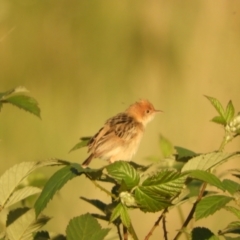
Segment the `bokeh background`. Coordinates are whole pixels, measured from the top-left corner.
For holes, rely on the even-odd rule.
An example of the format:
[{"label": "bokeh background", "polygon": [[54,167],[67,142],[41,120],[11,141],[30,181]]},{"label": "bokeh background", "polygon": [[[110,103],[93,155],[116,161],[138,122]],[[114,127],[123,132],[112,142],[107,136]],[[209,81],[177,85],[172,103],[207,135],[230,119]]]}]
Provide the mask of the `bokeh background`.
[{"label": "bokeh background", "polygon": [[[159,109],[165,111],[149,124],[139,150],[133,161],[148,165],[147,156],[160,156],[158,138],[161,133],[175,144],[200,152],[207,152],[215,150],[219,147],[223,134],[222,128],[208,121],[217,113],[203,95],[215,96],[225,105],[231,99],[238,111],[240,96],[240,2],[236,0],[202,0],[164,1],[160,0],[138,1],[118,1],[30,0],[0,0],[0,92],[22,85],[30,90],[30,95],[38,100],[41,110],[42,121],[12,106],[4,106],[0,115],[0,174],[18,162],[40,160],[55,157],[81,163],[87,156],[86,148],[69,154],[67,153],[78,141],[80,136],[88,136],[93,134],[99,129],[106,119],[127,108],[132,103],[141,98],[147,98]],[[79,199],[79,195],[91,198],[100,198],[105,201],[110,201],[107,196],[97,189],[83,176],[68,183],[50,203],[44,213],[54,217],[46,227],[50,231],[64,233],[68,221],[73,217],[89,211],[98,211]],[[133,223],[141,240],[145,237],[157,218],[159,214],[144,214],[138,211],[131,212]],[[180,218],[178,212],[174,210],[169,213],[168,223],[170,227],[169,231],[170,240],[175,234],[175,230],[180,228]],[[223,228],[229,220],[221,217],[221,213],[217,213],[215,217],[209,219],[208,226],[217,232],[218,228]],[[239,139],[226,146],[226,151],[239,150]],[[105,161],[95,160],[91,167],[99,167],[105,165]],[[159,239],[162,229],[158,228],[151,239]],[[230,166],[236,166],[238,161],[233,159]],[[204,220],[196,222],[196,225],[207,224]],[[46,175],[50,173],[56,169],[46,170]],[[187,213],[188,205],[184,210],[184,217]]]}]

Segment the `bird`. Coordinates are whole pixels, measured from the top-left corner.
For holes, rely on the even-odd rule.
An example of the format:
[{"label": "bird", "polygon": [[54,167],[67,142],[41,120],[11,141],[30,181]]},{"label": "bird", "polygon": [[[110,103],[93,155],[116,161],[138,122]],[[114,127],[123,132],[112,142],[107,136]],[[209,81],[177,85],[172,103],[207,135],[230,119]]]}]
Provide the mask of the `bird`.
[{"label": "bird", "polygon": [[118,114],[107,120],[103,126],[89,141],[87,145],[88,149],[89,157],[82,163],[82,167],[86,168],[94,158],[98,158],[108,160],[110,164],[121,160],[124,161],[131,161],[136,152],[138,148],[144,132],[146,125],[154,118],[155,114],[163,111],[155,109],[152,103],[145,99],[141,99],[128,107],[125,111]]}]

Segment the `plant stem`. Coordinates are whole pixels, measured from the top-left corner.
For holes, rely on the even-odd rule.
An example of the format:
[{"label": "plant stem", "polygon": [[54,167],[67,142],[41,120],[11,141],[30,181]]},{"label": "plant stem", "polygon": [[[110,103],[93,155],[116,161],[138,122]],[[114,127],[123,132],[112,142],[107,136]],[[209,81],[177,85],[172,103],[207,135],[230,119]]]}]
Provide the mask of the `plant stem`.
[{"label": "plant stem", "polygon": [[163,223],[162,221],[163,225],[164,239],[167,240],[168,240],[167,234],[166,221],[166,214],[164,214],[163,217]]},{"label": "plant stem", "polygon": [[129,232],[132,236],[134,240],[138,240],[137,234],[136,233],[132,225],[132,222],[131,224],[128,230],[129,230]]},{"label": "plant stem", "polygon": [[167,208],[166,208],[159,217],[150,231],[147,235],[144,240],[148,240],[151,236],[153,233],[155,229],[159,224],[164,215],[168,210]]},{"label": "plant stem", "polygon": [[186,228],[193,217],[196,208],[198,203],[202,198],[205,190],[207,186],[207,182],[203,183],[202,187],[197,199],[193,205],[192,208],[187,217],[181,228],[181,229],[177,234],[173,240],[177,240],[181,235],[183,231],[182,230]]},{"label": "plant stem", "polygon": [[128,240],[128,233],[127,229],[123,224],[123,236],[124,240]]},{"label": "plant stem", "polygon": [[104,192],[108,195],[112,197],[113,199],[117,199],[117,197],[113,194],[104,188],[95,181],[93,180],[91,180],[94,185],[98,188]]},{"label": "plant stem", "polygon": [[122,240],[121,232],[120,228],[120,224],[117,224],[117,231],[119,238],[119,240]]}]

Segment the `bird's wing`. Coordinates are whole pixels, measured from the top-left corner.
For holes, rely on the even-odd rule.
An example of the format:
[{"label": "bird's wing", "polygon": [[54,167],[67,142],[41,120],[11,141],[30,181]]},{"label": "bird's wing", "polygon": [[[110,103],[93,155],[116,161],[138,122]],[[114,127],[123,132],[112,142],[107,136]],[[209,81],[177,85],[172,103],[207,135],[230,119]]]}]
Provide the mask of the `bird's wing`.
[{"label": "bird's wing", "polygon": [[137,128],[139,127],[139,123],[134,120],[134,118],[124,113],[121,113],[110,119],[106,122],[110,125],[110,127],[114,132],[116,136],[123,140],[128,139],[134,137],[137,132]]},{"label": "bird's wing", "polygon": [[116,141],[116,142],[129,140],[135,137],[139,130],[143,130],[141,124],[136,122],[133,118],[124,113],[120,113],[114,117],[107,120],[105,124],[93,137],[90,141],[88,145],[89,149],[89,151],[95,151],[98,147],[102,145],[111,139],[111,141]]}]

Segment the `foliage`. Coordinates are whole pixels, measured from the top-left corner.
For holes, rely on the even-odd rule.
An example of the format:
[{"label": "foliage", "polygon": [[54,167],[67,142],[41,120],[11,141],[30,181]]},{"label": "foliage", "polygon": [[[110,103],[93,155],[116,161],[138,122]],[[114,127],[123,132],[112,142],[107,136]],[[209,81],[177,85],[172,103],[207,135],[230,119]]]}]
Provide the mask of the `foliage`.
[{"label": "foliage", "polygon": [[[15,165],[4,173],[0,178],[0,202],[1,210],[9,210],[5,225],[5,229],[1,234],[1,239],[15,240],[20,239],[67,239],[72,240],[76,239],[99,240],[105,239],[111,228],[103,229],[96,219],[109,222],[112,229],[116,227],[119,239],[142,239],[135,230],[129,213],[133,209],[158,215],[156,222],[144,239],[150,239],[152,234],[157,227],[162,223],[163,235],[158,239],[168,239],[168,230],[167,220],[168,212],[186,202],[194,199],[193,205],[174,238],[176,240],[184,233],[194,239],[218,240],[222,236],[229,240],[228,234],[234,234],[240,237],[240,222],[239,193],[240,189],[239,176],[240,169],[229,170],[229,175],[223,179],[216,175],[214,170],[234,157],[239,157],[239,152],[226,153],[222,151],[226,145],[240,134],[240,114],[235,115],[234,106],[230,100],[225,110],[217,99],[206,96],[218,113],[218,116],[214,117],[212,121],[223,126],[225,130],[225,134],[219,149],[208,153],[197,153],[182,147],[173,147],[172,143],[161,135],[159,145],[162,150],[164,158],[175,161],[167,167],[157,163],[145,167],[132,162],[119,161],[99,169],[83,168],[80,164],[58,159],[52,159],[36,162],[25,162]],[[86,176],[94,185],[106,193],[109,197],[109,202],[104,202],[99,199],[89,199],[84,196],[80,199],[96,207],[103,214],[89,213],[75,217],[69,221],[65,234],[52,237],[50,233],[39,230],[51,219],[42,213],[55,194],[69,181],[82,175]],[[23,86],[0,94],[0,108],[5,103],[10,103],[40,117],[40,109],[34,99],[22,94],[27,91]],[[214,214],[220,210],[229,212],[237,219],[226,226],[219,225],[220,231],[216,234],[206,226],[188,228],[191,219],[199,220]],[[63,166],[50,177],[42,189],[38,186],[28,185],[23,185],[23,181],[34,171],[43,166]],[[35,194],[39,194],[33,207],[9,208]],[[76,150],[86,146],[90,138],[86,136],[69,151]],[[215,191],[209,191],[209,185]],[[197,188],[197,191],[192,191],[193,187]],[[111,184],[111,189],[106,188]]]}]

